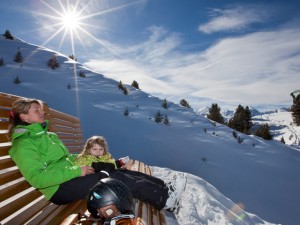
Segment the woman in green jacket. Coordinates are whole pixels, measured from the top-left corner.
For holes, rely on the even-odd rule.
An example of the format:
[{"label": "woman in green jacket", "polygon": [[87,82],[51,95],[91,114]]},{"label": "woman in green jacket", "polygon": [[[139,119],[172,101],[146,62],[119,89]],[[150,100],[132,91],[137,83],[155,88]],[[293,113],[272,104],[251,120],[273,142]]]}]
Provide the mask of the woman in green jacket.
[{"label": "woman in green jacket", "polygon": [[9,133],[11,136],[12,146],[9,153],[24,177],[32,186],[36,188],[44,195],[47,200],[59,205],[66,204],[79,199],[84,199],[89,193],[89,191],[100,179],[108,177],[106,173],[95,173],[91,166],[74,166],[74,160],[78,155],[72,155],[61,141],[56,134],[48,131],[48,122],[44,118],[43,104],[40,100],[32,99],[19,99],[13,103],[10,118]]}]

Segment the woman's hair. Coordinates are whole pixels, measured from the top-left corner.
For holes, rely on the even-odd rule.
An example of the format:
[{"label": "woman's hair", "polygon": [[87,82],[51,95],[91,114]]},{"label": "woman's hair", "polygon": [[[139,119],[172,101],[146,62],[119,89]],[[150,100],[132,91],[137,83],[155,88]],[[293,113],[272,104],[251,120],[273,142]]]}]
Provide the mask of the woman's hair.
[{"label": "woman's hair", "polygon": [[104,148],[104,154],[107,154],[108,152],[107,142],[106,141],[104,137],[100,136],[93,136],[88,139],[87,140],[84,147],[82,152],[81,152],[80,156],[85,156],[90,155],[90,149],[95,145],[93,144],[97,144]]},{"label": "woman's hair", "polygon": [[35,103],[39,104],[43,110],[43,103],[41,100],[35,99],[25,98],[21,98],[23,99],[19,99],[13,102],[12,107],[12,109],[10,113],[9,123],[8,130],[8,137],[11,138],[12,131],[14,127],[21,123],[22,121],[20,117],[20,114],[27,114],[32,104]]}]

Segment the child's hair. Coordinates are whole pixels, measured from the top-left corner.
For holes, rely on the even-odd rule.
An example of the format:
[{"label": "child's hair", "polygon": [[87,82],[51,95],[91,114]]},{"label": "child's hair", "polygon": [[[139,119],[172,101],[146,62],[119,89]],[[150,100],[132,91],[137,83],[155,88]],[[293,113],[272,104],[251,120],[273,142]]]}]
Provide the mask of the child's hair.
[{"label": "child's hair", "polygon": [[20,114],[27,114],[32,104],[35,103],[39,104],[43,110],[43,103],[41,100],[35,99],[25,98],[21,98],[23,99],[19,99],[13,102],[12,107],[12,109],[10,113],[9,123],[8,130],[8,137],[11,138],[12,131],[15,126],[22,122],[20,116]]},{"label": "child's hair", "polygon": [[93,144],[97,144],[104,148],[104,154],[107,154],[108,152],[107,142],[106,141],[104,137],[102,136],[93,136],[88,139],[87,140],[84,146],[83,150],[80,155],[81,156],[85,156],[90,155],[90,149],[95,145]]}]

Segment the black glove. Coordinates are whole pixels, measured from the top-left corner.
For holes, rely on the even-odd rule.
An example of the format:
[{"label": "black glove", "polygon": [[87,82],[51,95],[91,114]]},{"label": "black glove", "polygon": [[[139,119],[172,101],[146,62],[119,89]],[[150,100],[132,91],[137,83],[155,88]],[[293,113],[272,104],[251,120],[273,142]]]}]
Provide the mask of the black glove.
[{"label": "black glove", "polygon": [[99,162],[93,162],[92,165],[93,169],[94,167],[95,173],[97,173],[101,171],[105,171],[106,172],[110,175],[115,171],[115,165],[111,163]]}]

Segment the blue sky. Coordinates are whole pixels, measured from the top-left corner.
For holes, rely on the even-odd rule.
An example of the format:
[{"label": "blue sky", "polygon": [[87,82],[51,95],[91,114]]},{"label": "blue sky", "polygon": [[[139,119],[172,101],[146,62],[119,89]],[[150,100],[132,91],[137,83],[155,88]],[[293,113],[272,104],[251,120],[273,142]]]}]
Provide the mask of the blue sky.
[{"label": "blue sky", "polygon": [[[0,2],[0,30],[9,29],[13,35],[27,42],[47,47],[67,55],[75,54],[79,62],[91,69],[114,79],[130,84],[136,80],[142,90],[162,98],[176,102],[184,98],[196,109],[206,104],[219,101],[220,105],[227,103],[247,105],[270,104],[293,104],[289,93],[300,88],[300,17],[299,11],[300,2],[291,0],[283,1],[261,1],[187,0],[142,0],[138,1],[106,0],[59,0],[44,1],[34,0],[11,0]],[[73,24],[68,24],[66,20],[62,20],[68,11],[73,13]]]}]

